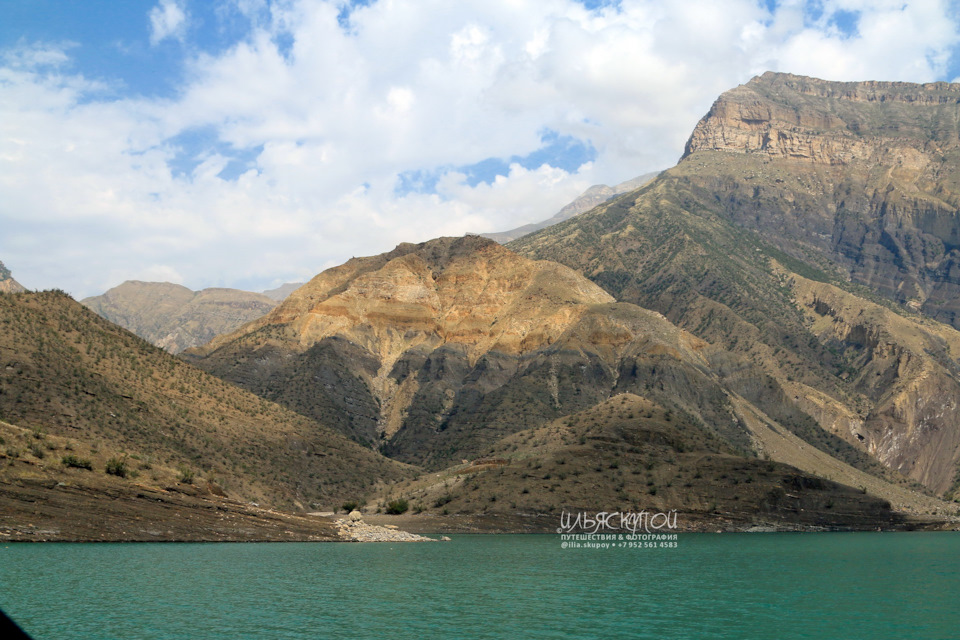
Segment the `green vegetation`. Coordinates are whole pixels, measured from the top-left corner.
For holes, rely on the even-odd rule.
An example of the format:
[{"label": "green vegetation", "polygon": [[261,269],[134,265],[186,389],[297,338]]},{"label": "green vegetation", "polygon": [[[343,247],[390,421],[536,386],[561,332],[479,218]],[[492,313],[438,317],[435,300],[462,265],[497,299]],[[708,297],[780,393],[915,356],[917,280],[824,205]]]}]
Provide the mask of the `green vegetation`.
[{"label": "green vegetation", "polygon": [[196,477],[196,473],[191,469],[185,466],[180,466],[178,472],[178,482],[186,484],[192,484]]},{"label": "green vegetation", "polygon": [[121,458],[113,457],[106,462],[105,468],[105,472],[110,475],[114,475],[125,479],[129,474],[130,470],[125,460]]},{"label": "green vegetation", "polygon": [[63,465],[67,467],[88,470],[92,470],[93,468],[92,461],[88,459],[80,458],[72,454],[67,454],[62,457],[61,461]]},{"label": "green vegetation", "polygon": [[409,508],[409,504],[407,499],[401,498],[389,501],[386,507],[386,513],[392,515],[399,515],[407,512]]}]

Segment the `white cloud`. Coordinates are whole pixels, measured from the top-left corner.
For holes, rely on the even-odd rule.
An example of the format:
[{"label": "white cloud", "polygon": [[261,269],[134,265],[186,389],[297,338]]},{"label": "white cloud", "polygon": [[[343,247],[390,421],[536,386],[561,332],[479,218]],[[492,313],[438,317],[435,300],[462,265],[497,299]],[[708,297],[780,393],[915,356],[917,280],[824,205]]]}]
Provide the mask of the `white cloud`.
[{"label": "white cloud", "polygon": [[150,11],[149,16],[151,29],[150,38],[151,44],[155,45],[168,38],[182,39],[187,23],[187,15],[183,7],[175,0],[160,0],[159,4]]},{"label": "white cloud", "polygon": [[[499,0],[385,0],[354,8],[348,31],[338,24],[339,2],[235,0],[253,25],[247,37],[225,52],[190,56],[185,82],[171,99],[120,98],[70,68],[69,47],[25,47],[6,53],[0,66],[0,257],[28,287],[62,287],[79,295],[94,294],[138,274],[168,274],[189,286],[271,286],[279,280],[300,278],[354,255],[366,255],[443,234],[506,229],[548,217],[592,183],[612,184],[675,163],[691,130],[718,94],[769,68],[839,79],[935,80],[946,73],[947,54],[959,41],[946,3],[824,0],[822,14],[812,22],[799,2],[784,2],[773,16],[752,0],[692,0],[682,3],[629,0],[593,13],[572,0],[525,2]],[[595,160],[577,168],[510,166],[508,175],[473,186],[458,169],[491,158],[511,159],[537,151],[547,130],[589,142],[598,151]],[[187,37],[185,6],[164,0],[150,12],[152,42]],[[399,175],[419,170],[439,175],[435,193],[398,192]],[[836,10],[860,11],[856,34],[848,37],[829,22]],[[213,132],[216,147],[194,149],[188,140],[193,131]],[[250,164],[245,170],[230,169],[233,155]]]}]

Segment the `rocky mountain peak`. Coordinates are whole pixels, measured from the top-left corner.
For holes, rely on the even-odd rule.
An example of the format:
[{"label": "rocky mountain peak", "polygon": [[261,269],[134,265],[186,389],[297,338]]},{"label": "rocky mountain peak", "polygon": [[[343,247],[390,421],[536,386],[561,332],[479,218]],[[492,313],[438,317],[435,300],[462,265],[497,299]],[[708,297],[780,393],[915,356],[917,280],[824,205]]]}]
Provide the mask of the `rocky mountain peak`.
[{"label": "rocky mountain peak", "polygon": [[679,367],[697,388],[706,381],[708,343],[676,328],[660,314],[627,304],[617,304],[612,296],[578,272],[555,262],[525,258],[491,240],[474,235],[401,245],[382,255],[355,259],[319,274],[269,314],[186,354],[197,366],[303,413],[327,421],[357,441],[375,445],[407,462],[447,464],[457,451],[475,453],[493,438],[607,398],[617,383]]},{"label": "rocky mountain peak", "polygon": [[613,302],[612,297],[585,277],[560,264],[523,258],[494,241],[480,236],[443,237],[419,244],[404,243],[389,252],[377,256],[357,258],[319,274],[263,318],[215,340],[201,350],[208,353],[240,337],[271,326],[284,326],[299,348],[307,348],[330,336],[344,335],[387,359],[412,345],[426,341],[432,344],[455,343],[481,354],[492,348],[513,352],[525,351],[557,338],[589,305]]},{"label": "rocky mountain peak", "polygon": [[231,330],[266,313],[277,305],[276,301],[262,294],[227,288],[211,288],[195,291],[181,285],[165,282],[127,281],[101,295],[84,299],[82,303],[100,316],[133,332],[152,343],[173,353],[207,342],[215,336]]},{"label": "rocky mountain peak", "polygon": [[824,165],[843,165],[862,160],[886,164],[905,161],[909,164],[924,164],[923,156],[938,155],[948,148],[958,147],[959,129],[956,116],[960,107],[960,84],[939,83],[917,84],[898,82],[835,82],[788,74],[768,72],[721,95],[697,126],[686,144],[684,158],[703,150],[764,154],[771,157],[801,160]]}]

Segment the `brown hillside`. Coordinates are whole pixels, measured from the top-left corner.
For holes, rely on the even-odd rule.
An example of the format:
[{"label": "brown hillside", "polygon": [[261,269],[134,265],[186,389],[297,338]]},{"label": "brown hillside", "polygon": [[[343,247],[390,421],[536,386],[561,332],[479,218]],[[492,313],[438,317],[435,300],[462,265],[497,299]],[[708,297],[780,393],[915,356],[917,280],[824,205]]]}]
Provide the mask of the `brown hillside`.
[{"label": "brown hillside", "polygon": [[[230,497],[290,508],[335,504],[344,496],[363,493],[380,481],[391,481],[408,473],[397,464],[365,449],[322,426],[214,378],[96,316],[61,292],[0,295],[0,420],[44,434],[67,437],[103,453],[99,456],[125,459],[131,470],[150,480],[153,467],[176,469],[200,482],[216,482]],[[38,461],[39,467],[60,466],[60,453]],[[104,473],[97,457],[94,472]],[[161,473],[156,482],[166,481]]]}]

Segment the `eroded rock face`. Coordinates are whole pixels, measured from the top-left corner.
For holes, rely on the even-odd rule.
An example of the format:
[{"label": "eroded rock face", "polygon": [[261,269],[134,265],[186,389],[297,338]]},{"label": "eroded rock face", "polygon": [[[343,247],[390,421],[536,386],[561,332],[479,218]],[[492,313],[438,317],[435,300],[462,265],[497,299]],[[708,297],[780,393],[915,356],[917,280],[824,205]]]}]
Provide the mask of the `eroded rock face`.
[{"label": "eroded rock face", "polygon": [[[318,275],[267,316],[186,355],[198,365],[226,379],[318,419],[359,440],[406,461],[434,465],[472,455],[497,438],[594,405],[616,392],[643,390],[709,424],[731,425],[724,395],[704,353],[708,344],[677,328],[659,314],[632,305],[615,303],[610,295],[584,277],[557,263],[525,259],[485,238],[470,236],[435,240],[419,245],[404,245],[382,256],[357,259]],[[742,430],[733,429],[723,436],[749,450],[749,439]]]},{"label": "eroded rock face", "polygon": [[718,150],[739,153],[761,153],[773,158],[793,158],[826,165],[843,165],[860,160],[904,162],[915,167],[924,164],[926,155],[957,147],[957,123],[949,118],[960,102],[960,85],[940,82],[920,85],[900,82],[832,82],[788,74],[768,72],[743,85],[722,94],[705,117],[699,122],[686,145],[684,158],[698,151]]},{"label": "eroded rock face", "polygon": [[754,229],[792,255],[809,262],[815,254],[839,266],[851,280],[872,287],[886,297],[921,310],[932,317],[960,328],[960,91],[960,84],[939,83],[919,84],[884,82],[839,83],[769,72],[723,94],[697,126],[687,144],[684,161],[702,168],[692,180],[712,193],[735,223]]},{"label": "eroded rock face", "polygon": [[[960,333],[951,327],[922,318],[903,317],[884,307],[849,294],[834,286],[792,275],[790,281],[797,302],[809,315],[812,333],[846,359],[842,374],[857,392],[870,401],[862,404],[859,414],[850,412],[833,419],[834,432],[851,442],[861,444],[881,462],[941,493],[951,490],[960,458],[960,365]],[[822,424],[830,411],[825,409]]]},{"label": "eroded rock face", "polygon": [[[676,324],[724,349],[745,355],[779,383],[773,390],[766,379],[711,357],[727,388],[778,415],[780,424],[796,424],[789,407],[813,419],[825,430],[929,487],[951,496],[955,488],[960,423],[949,399],[956,395],[958,352],[944,346],[949,327],[898,322],[898,315],[866,301],[878,293],[956,327],[960,306],[960,141],[960,84],[835,83],[781,74],[767,74],[722,95],[691,137],[684,159],[641,190],[604,204],[566,224],[521,238],[509,247],[528,257],[558,260],[586,274],[620,300],[658,310]],[[843,285],[832,292],[791,289],[780,262],[789,272]],[[819,430],[801,429],[795,432],[810,443]],[[878,314],[869,322],[857,315],[868,307]]]},{"label": "eroded rock face", "polygon": [[17,293],[26,291],[26,289],[15,280],[12,277],[10,270],[6,268],[2,262],[0,262],[0,293]]}]

